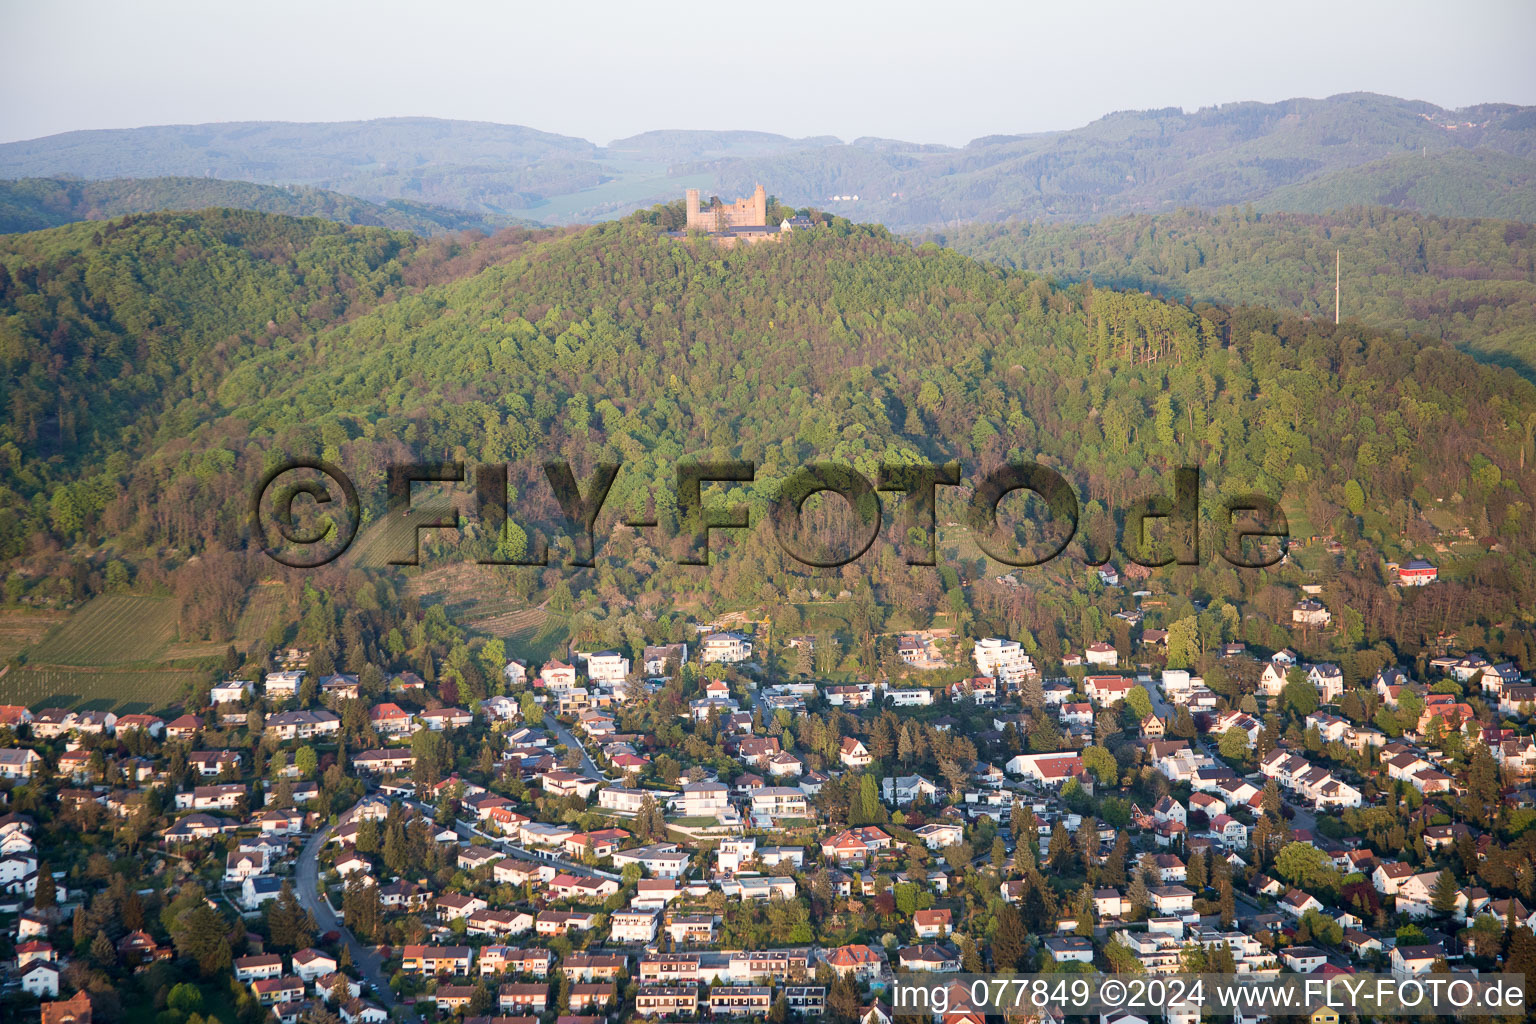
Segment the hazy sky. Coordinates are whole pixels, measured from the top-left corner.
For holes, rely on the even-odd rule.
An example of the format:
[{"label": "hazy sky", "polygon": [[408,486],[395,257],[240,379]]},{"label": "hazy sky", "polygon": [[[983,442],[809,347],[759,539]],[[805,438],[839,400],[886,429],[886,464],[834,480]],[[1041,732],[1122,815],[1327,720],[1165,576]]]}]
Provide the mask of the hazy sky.
[{"label": "hazy sky", "polygon": [[1536,5],[1526,0],[1461,0],[1456,4],[1338,0],[1262,4],[1153,2],[1119,3],[930,2],[574,3],[375,2],[371,3],[0,0],[0,142],[80,129],[231,120],[322,121],[417,115],[516,123],[602,142],[656,128],[751,128],[793,135],[882,136],[957,144],[981,135],[1077,127],[1109,111],[1373,91],[1457,106],[1486,100],[1536,104]]}]

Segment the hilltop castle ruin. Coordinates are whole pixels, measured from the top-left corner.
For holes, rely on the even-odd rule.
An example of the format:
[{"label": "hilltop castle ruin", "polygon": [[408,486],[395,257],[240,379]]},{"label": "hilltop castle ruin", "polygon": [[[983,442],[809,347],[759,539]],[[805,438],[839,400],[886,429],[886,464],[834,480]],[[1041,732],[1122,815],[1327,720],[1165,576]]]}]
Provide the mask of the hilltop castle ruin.
[{"label": "hilltop castle ruin", "polygon": [[[748,244],[776,240],[793,230],[812,227],[812,222],[806,217],[786,218],[776,228],[768,225],[766,191],[759,183],[750,197],[739,199],[728,205],[715,198],[706,206],[701,206],[699,189],[686,189],[686,227],[688,231],[701,231],[707,234],[721,247],[728,248],[740,242]],[[686,232],[673,232],[674,237],[682,237]]]},{"label": "hilltop castle ruin", "polygon": [[748,227],[767,228],[767,202],[765,189],[759,184],[750,198],[741,198],[729,206],[717,201],[704,210],[700,205],[700,190],[689,188],[686,192],[687,229],[700,230],[710,233],[720,233],[733,228]]}]

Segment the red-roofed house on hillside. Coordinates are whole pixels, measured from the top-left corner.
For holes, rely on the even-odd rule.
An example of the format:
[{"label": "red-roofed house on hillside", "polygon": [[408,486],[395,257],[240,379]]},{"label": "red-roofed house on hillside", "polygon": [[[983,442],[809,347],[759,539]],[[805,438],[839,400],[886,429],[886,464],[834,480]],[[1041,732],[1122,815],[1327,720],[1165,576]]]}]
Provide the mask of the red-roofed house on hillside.
[{"label": "red-roofed house on hillside", "polygon": [[1006,765],[1007,772],[1034,779],[1048,785],[1059,786],[1084,771],[1083,760],[1079,755],[1067,753],[1048,753],[1044,754],[1024,754],[1015,756]]},{"label": "red-roofed house on hillside", "polygon": [[951,930],[951,911],[947,909],[916,910],[913,915],[913,921],[915,932],[918,938],[925,939],[942,938]]},{"label": "red-roofed house on hillside", "polygon": [[1428,694],[1424,699],[1424,708],[1417,726],[1417,732],[1421,735],[1427,735],[1436,719],[1440,720],[1442,730],[1446,732],[1459,730],[1463,722],[1475,719],[1475,715],[1469,704],[1456,702],[1454,696],[1449,694]]},{"label": "red-roofed house on hillside", "polygon": [[1084,681],[1084,689],[1092,701],[1101,706],[1109,706],[1124,700],[1129,691],[1136,685],[1134,678],[1114,675],[1087,676]]},{"label": "red-roofed house on hillside", "polygon": [[380,736],[392,735],[397,736],[408,735],[413,731],[414,725],[412,716],[395,703],[381,703],[370,709],[369,716],[371,725]]},{"label": "red-roofed house on hillside", "polygon": [[893,842],[890,836],[877,827],[866,826],[846,830],[823,841],[821,845],[824,858],[842,863],[863,860],[878,850],[890,848]]},{"label": "red-roofed house on hillside", "polygon": [[825,961],[835,974],[841,977],[852,976],[856,981],[877,978],[882,969],[883,961],[876,952],[866,945],[845,945],[833,950],[825,956]]},{"label": "red-roofed house on hillside", "polygon": [[167,737],[174,740],[190,740],[194,739],[203,726],[202,720],[192,714],[183,714],[166,725],[165,732]]},{"label": "red-roofed house on hillside", "polygon": [[126,732],[144,731],[153,737],[158,738],[164,733],[165,727],[164,721],[156,716],[144,714],[131,714],[118,717],[116,725],[117,735],[122,735]]},{"label": "red-roofed house on hillside", "polygon": [[48,1002],[41,1007],[41,1024],[92,1024],[92,1005],[89,995],[82,989],[68,1000]]},{"label": "red-roofed house on hillside", "polygon": [[840,760],[847,766],[856,768],[867,767],[874,760],[865,745],[855,737],[844,737],[842,740],[839,755]]}]

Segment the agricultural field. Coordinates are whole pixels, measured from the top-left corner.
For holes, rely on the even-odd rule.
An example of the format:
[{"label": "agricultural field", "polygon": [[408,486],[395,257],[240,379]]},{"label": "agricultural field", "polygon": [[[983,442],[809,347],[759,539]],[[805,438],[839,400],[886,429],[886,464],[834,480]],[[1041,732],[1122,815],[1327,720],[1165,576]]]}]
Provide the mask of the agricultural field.
[{"label": "agricultural field", "polygon": [[516,636],[531,636],[537,633],[544,623],[547,613],[541,608],[522,607],[511,610],[495,612],[470,620],[470,624],[476,631],[504,639]]},{"label": "agricultural field", "polygon": [[496,585],[496,567],[478,565],[473,563],[452,562],[426,571],[412,571],[405,584],[405,591],[425,603],[439,603],[453,609],[467,608],[488,601],[498,601],[506,590]]},{"label": "agricultural field", "polygon": [[539,662],[564,655],[565,646],[569,639],[569,616],[543,607],[531,607],[511,588],[508,568],[455,562],[411,575],[405,585],[406,592],[428,604],[443,604],[454,622],[465,626],[475,633],[504,640],[509,656]]},{"label": "agricultural field", "polygon": [[68,618],[66,612],[18,610],[0,612],[0,663],[6,662],[24,649],[38,642],[51,630]]},{"label": "agricultural field", "polygon": [[275,624],[281,621],[286,608],[286,599],[283,586],[277,583],[263,583],[252,589],[236,625],[235,647],[239,650],[251,654],[260,653],[268,630]]},{"label": "agricultural field", "polygon": [[39,665],[74,667],[95,667],[154,662],[163,659],[175,636],[177,621],[176,603],[168,598],[121,595],[104,595],[94,599],[51,632],[27,652],[28,663]]},{"label": "agricultural field", "polygon": [[[359,533],[343,557],[345,564],[357,568],[388,568],[391,560],[408,556],[413,547],[413,528],[411,520],[397,514],[376,519],[359,527]],[[450,496],[439,490],[418,490],[413,500],[414,508],[429,518],[445,515],[454,504],[458,504],[462,522],[472,505],[472,496],[465,492]],[[453,531],[428,531],[421,534],[421,542],[424,546],[432,537],[439,536],[452,540]]]},{"label": "agricultural field", "polygon": [[28,665],[12,669],[0,677],[0,703],[25,705],[34,709],[51,706],[80,706],[123,713],[159,712],[180,702],[189,684],[198,681],[206,673],[187,669],[102,669]]},{"label": "agricultural field", "polygon": [[528,609],[540,617],[527,621],[514,632],[505,636],[508,655],[530,661],[541,662],[558,657],[563,657],[570,637],[568,616],[540,609]]},{"label": "agricultural field", "polygon": [[223,656],[229,645],[227,641],[207,640],[171,643],[164,651],[163,660],[169,662],[197,661],[203,659]]},{"label": "agricultural field", "polygon": [[[213,642],[176,643],[177,609],[170,598],[114,594],[99,596],[71,615],[54,614],[47,617],[45,636],[37,615],[29,628],[18,621],[8,629],[0,625],[0,637],[21,637],[31,630],[33,643],[24,648],[26,663],[12,667],[0,680],[0,702],[40,706],[83,706],[126,712],[163,709],[180,701],[188,684],[206,675],[203,670],[190,664],[170,665],[169,661],[187,661],[221,654],[227,645]],[[3,616],[0,624],[12,622],[13,616]]]}]

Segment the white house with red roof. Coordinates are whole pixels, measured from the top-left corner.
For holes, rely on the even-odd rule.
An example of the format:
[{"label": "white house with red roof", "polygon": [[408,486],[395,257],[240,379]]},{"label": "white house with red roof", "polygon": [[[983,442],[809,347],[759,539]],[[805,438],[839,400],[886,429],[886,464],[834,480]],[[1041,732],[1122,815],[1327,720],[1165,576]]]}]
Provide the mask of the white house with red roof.
[{"label": "white house with red roof", "polygon": [[379,736],[405,736],[415,730],[413,716],[395,703],[387,702],[376,705],[370,709],[369,715],[370,723]]},{"label": "white house with red roof", "polygon": [[840,761],[847,766],[857,768],[866,767],[872,763],[873,759],[866,746],[858,739],[854,737],[844,737],[841,742],[839,757]]},{"label": "white house with red roof", "polygon": [[1084,690],[1093,702],[1101,706],[1109,706],[1123,701],[1129,692],[1136,684],[1134,678],[1115,675],[1095,675],[1084,678]]},{"label": "white house with red roof", "polygon": [[159,739],[165,732],[165,722],[157,716],[145,714],[127,714],[119,717],[116,724],[116,734],[122,736],[125,732],[144,731],[153,737]]},{"label": "white house with red roof", "polygon": [[824,960],[834,973],[840,977],[853,976],[855,980],[868,980],[878,977],[882,971],[884,962],[880,955],[866,945],[845,945],[832,950],[824,955]]},{"label": "white house with red roof", "polygon": [[557,660],[546,663],[541,667],[538,679],[538,684],[550,689],[566,689],[576,687],[577,675],[575,667]]},{"label": "white house with red roof", "polygon": [[170,721],[165,727],[165,733],[168,738],[178,740],[190,740],[194,739],[203,726],[202,720],[191,714],[184,714]]},{"label": "white house with red roof", "polygon": [[888,834],[876,826],[864,826],[846,830],[822,841],[821,846],[824,859],[841,863],[864,860],[877,851],[891,848],[894,842]]},{"label": "white house with red roof", "polygon": [[1118,651],[1113,645],[1102,642],[1097,642],[1087,647],[1085,654],[1085,661],[1090,665],[1102,667],[1115,667],[1118,662]]},{"label": "white house with red roof", "polygon": [[1005,765],[1008,773],[1034,779],[1049,786],[1061,786],[1067,779],[1075,777],[1085,769],[1080,755],[1069,753],[1018,754]]}]

